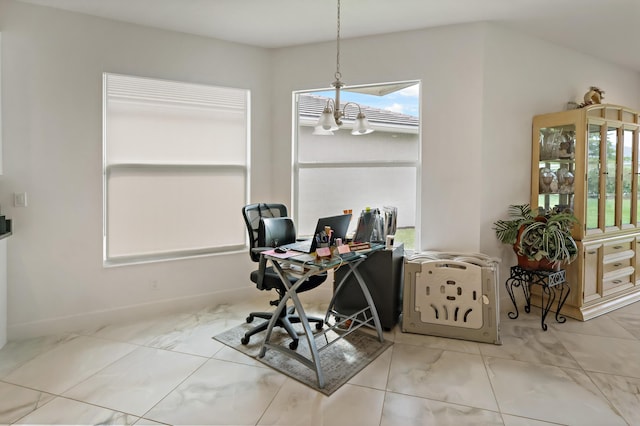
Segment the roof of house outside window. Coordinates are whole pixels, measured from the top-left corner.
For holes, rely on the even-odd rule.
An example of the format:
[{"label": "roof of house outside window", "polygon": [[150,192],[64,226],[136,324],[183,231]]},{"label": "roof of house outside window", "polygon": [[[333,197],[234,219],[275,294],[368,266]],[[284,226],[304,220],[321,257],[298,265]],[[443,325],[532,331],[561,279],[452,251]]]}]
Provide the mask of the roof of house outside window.
[{"label": "roof of house outside window", "polygon": [[[395,132],[404,127],[407,132],[412,133],[416,132],[419,127],[419,117],[382,109],[370,107],[365,105],[360,105],[368,121],[377,128],[393,127]],[[311,94],[300,94],[299,99],[299,119],[301,125],[310,126],[315,125],[323,110],[329,98]],[[347,116],[342,120],[346,123],[352,123],[357,113],[357,108],[350,106],[347,110]],[[346,102],[341,102],[340,108],[343,109]]]}]

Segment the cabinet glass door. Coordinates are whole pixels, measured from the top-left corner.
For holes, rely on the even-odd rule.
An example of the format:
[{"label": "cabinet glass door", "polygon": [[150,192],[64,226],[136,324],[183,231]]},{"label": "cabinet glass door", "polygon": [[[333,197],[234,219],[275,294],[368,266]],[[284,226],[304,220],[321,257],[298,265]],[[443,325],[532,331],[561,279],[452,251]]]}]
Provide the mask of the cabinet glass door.
[{"label": "cabinet glass door", "polygon": [[621,183],[622,187],[621,222],[622,227],[629,226],[632,224],[632,200],[633,178],[634,174],[633,163],[633,131],[628,129],[623,129],[622,173],[622,179]]},{"label": "cabinet glass door", "polygon": [[555,207],[562,209],[568,208],[574,209],[575,154],[575,125],[564,125],[552,127],[541,128],[539,132],[540,149],[539,168],[539,177],[538,206],[547,209]]},{"label": "cabinet glass door", "polygon": [[[638,129],[633,130],[633,145],[635,150],[637,163],[636,166],[636,196],[634,200],[635,204],[636,214],[636,226],[640,228],[640,133]],[[638,273],[638,278],[640,281],[640,273]]]},{"label": "cabinet glass door", "polygon": [[617,163],[618,129],[611,127],[607,127],[607,136],[604,159],[605,163],[605,200],[604,219],[605,227],[612,227],[616,225],[615,221],[616,205],[617,175],[618,177]]},{"label": "cabinet glass door", "polygon": [[599,210],[600,188],[600,164],[601,126],[596,124],[589,124],[588,129],[587,156],[587,188],[586,211],[586,230],[595,229],[599,228]]}]

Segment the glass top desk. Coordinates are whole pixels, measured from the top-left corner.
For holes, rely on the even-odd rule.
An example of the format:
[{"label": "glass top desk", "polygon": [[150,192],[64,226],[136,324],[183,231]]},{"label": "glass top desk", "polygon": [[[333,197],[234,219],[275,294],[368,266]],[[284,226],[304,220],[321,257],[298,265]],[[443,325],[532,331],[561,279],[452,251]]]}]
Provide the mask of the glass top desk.
[{"label": "glass top desk", "polygon": [[[262,254],[264,258],[272,263],[274,268],[287,290],[284,296],[278,305],[269,323],[264,341],[262,345],[258,356],[263,357],[268,349],[277,350],[295,359],[304,365],[315,371],[319,387],[323,388],[325,383],[320,360],[320,352],[347,335],[364,326],[374,329],[380,341],[384,341],[380,320],[371,296],[366,284],[358,270],[358,266],[367,258],[367,254],[384,248],[383,244],[376,245],[372,244],[371,249],[365,252],[349,253],[349,256],[342,257],[335,255],[330,258],[316,258],[314,254],[306,254],[292,255],[293,253],[280,254],[269,251]],[[308,277],[345,266],[350,269],[335,288],[324,319],[325,326],[314,333],[311,328],[305,312],[296,291]],[[286,307],[287,300],[291,300],[300,319],[309,348],[311,358],[306,357],[288,347],[274,343],[271,339],[273,329],[279,316]],[[345,316],[336,311],[334,307],[336,298],[347,279],[353,273],[367,302],[366,307],[354,313]],[[295,274],[297,281],[292,285],[287,277],[291,274]],[[293,265],[301,268],[301,272],[297,272],[290,269]]]}]

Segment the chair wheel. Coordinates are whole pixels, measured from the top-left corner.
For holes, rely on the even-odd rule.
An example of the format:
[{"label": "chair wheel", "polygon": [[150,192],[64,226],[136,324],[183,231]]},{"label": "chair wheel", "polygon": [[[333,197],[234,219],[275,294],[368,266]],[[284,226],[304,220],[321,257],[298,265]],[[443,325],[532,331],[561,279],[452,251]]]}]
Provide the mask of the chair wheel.
[{"label": "chair wheel", "polygon": [[316,326],[316,330],[322,330],[324,323],[323,321],[319,321],[318,323],[317,321],[315,328]]},{"label": "chair wheel", "polygon": [[243,345],[247,345],[249,342],[250,338],[246,336],[244,336],[241,338],[241,342]]},{"label": "chair wheel", "polygon": [[253,315],[249,315],[246,319],[246,323],[250,323],[254,320],[254,316]]},{"label": "chair wheel", "polygon": [[299,340],[295,339],[297,340],[293,340],[289,345],[289,348],[292,350],[296,350],[298,346]]}]

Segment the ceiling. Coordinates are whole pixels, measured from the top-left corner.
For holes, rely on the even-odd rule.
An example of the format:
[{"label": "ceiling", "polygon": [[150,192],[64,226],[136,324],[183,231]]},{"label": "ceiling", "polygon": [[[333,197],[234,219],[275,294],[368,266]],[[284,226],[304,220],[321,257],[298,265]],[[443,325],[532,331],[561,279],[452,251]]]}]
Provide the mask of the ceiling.
[{"label": "ceiling", "polygon": [[[493,21],[520,31],[600,58],[640,72],[640,0],[341,0],[341,38],[349,38],[476,21]],[[337,4],[335,0],[20,0],[27,2],[143,25],[269,48],[281,47],[325,41],[335,40]]]}]

